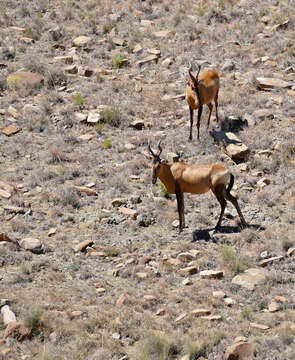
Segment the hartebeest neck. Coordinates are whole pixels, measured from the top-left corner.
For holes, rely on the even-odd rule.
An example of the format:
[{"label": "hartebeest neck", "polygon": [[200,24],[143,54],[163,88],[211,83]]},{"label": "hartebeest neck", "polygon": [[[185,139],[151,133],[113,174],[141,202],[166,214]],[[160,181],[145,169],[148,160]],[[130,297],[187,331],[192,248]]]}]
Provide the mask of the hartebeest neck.
[{"label": "hartebeest neck", "polygon": [[175,194],[175,181],[173,176],[171,172],[171,163],[162,163],[160,168],[158,176],[161,181],[165,186],[168,192],[173,194],[174,192]]}]

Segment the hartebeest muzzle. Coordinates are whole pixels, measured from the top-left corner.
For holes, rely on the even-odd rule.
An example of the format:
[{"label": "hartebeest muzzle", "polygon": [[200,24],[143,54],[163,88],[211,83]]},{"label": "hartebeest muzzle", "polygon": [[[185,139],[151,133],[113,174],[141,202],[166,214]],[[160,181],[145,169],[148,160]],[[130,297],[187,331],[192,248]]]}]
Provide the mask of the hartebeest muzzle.
[{"label": "hartebeest muzzle", "polygon": [[148,149],[152,155],[153,157],[153,171],[152,180],[152,184],[156,184],[157,178],[157,164],[161,162],[160,157],[162,150],[161,145],[161,141],[163,140],[160,140],[158,146],[158,154],[155,154],[152,150],[150,145],[150,141],[148,144]]}]

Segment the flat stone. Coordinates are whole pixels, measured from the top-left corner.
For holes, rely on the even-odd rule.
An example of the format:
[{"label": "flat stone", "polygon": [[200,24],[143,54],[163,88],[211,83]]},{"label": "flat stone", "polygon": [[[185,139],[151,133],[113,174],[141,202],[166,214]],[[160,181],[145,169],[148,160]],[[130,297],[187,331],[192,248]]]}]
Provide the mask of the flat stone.
[{"label": "flat stone", "polygon": [[142,46],[140,44],[136,44],[133,50],[133,53],[137,53],[141,51],[142,50]]},{"label": "flat stone", "polygon": [[111,201],[111,205],[114,207],[119,207],[123,205],[126,205],[127,204],[127,200],[123,198],[116,198]]},{"label": "flat stone", "polygon": [[277,78],[273,78],[257,77],[256,79],[258,87],[261,89],[282,88],[291,88],[294,84]]},{"label": "flat stone", "polygon": [[231,306],[235,304],[236,302],[234,299],[226,297],[224,300],[224,302],[227,306]]},{"label": "flat stone", "polygon": [[224,274],[223,271],[215,270],[204,270],[199,273],[202,278],[213,279],[219,279],[223,278]]},{"label": "flat stone", "polygon": [[166,309],[162,307],[163,308],[159,308],[156,312],[157,317],[158,316],[162,316],[165,315],[166,311]]},{"label": "flat stone", "polygon": [[120,207],[118,211],[122,214],[132,218],[132,219],[136,219],[138,215],[138,212],[136,210],[127,208],[125,207]]},{"label": "flat stone", "polygon": [[70,74],[77,74],[78,72],[78,68],[76,64],[72,64],[74,65],[70,65],[64,68],[64,72]]},{"label": "flat stone", "polygon": [[158,56],[156,55],[151,55],[144,58],[145,59],[140,60],[135,64],[139,66],[140,66],[146,63],[157,60],[158,58]]},{"label": "flat stone", "polygon": [[171,35],[173,33],[169,30],[161,30],[163,31],[154,32],[153,35],[158,38],[165,38]]},{"label": "flat stone", "polygon": [[140,279],[145,279],[149,276],[148,275],[147,273],[138,272],[137,274],[136,272],[136,277]]},{"label": "flat stone", "polygon": [[81,192],[87,194],[89,196],[97,196],[97,192],[94,190],[84,186],[74,186],[75,189],[79,192]]},{"label": "flat stone", "polygon": [[91,42],[91,38],[86,36],[80,36],[76,38],[75,38],[72,43],[73,43],[73,46],[79,47],[83,47],[87,45]]},{"label": "flat stone", "polygon": [[189,266],[191,267],[187,267],[179,270],[180,274],[185,275],[189,274],[192,275],[197,273],[198,271],[198,267],[194,266]]},{"label": "flat stone", "polygon": [[222,316],[220,315],[209,315],[207,316],[201,316],[200,318],[205,320],[214,321],[218,321],[222,319]]},{"label": "flat stone", "polygon": [[136,120],[134,121],[130,124],[130,128],[131,127],[137,130],[141,130],[143,129],[145,125],[144,121],[140,120]]},{"label": "flat stone", "polygon": [[15,26],[9,26],[8,29],[13,31],[18,32],[24,33],[26,30],[27,29]]},{"label": "flat stone", "polygon": [[219,299],[223,299],[227,296],[226,295],[223,291],[214,291],[213,293],[213,297]]},{"label": "flat stone", "polygon": [[127,42],[123,39],[121,39],[117,37],[113,37],[112,40],[112,42],[116,45],[120,46],[124,46],[126,43]]},{"label": "flat stone", "polygon": [[254,268],[250,268],[243,273],[236,276],[232,279],[232,283],[238,285],[239,285],[252,291],[258,285],[262,283],[266,279],[268,274],[265,270]]},{"label": "flat stone", "polygon": [[270,303],[268,307],[269,312],[275,312],[279,310],[280,310],[280,305],[275,301],[274,301]]},{"label": "flat stone", "polygon": [[188,313],[184,313],[180,314],[175,320],[175,323],[179,323],[180,322],[184,319],[186,318],[187,314]]},{"label": "flat stone", "polygon": [[211,313],[212,312],[208,309],[196,309],[192,311],[191,310],[190,314],[197,317],[210,315]]},{"label": "flat stone", "polygon": [[12,124],[8,126],[3,129],[2,128],[2,133],[6,135],[6,136],[10,136],[15,134],[19,132],[21,129],[16,126]]},{"label": "flat stone", "polygon": [[147,49],[147,52],[154,55],[160,56],[161,52],[159,49],[155,49],[154,48],[150,49]]},{"label": "flat stone", "polygon": [[81,252],[85,251],[88,246],[91,246],[95,243],[91,240],[85,240],[81,242],[74,247],[74,251],[77,252]]},{"label": "flat stone", "polygon": [[192,261],[195,258],[193,254],[189,252],[185,252],[178,254],[177,258],[182,261],[184,262],[188,261]]},{"label": "flat stone", "polygon": [[129,143],[125,144],[125,147],[124,145],[125,149],[130,150],[135,150],[136,148],[136,146],[134,144]]},{"label": "flat stone", "polygon": [[63,56],[57,56],[53,58],[53,62],[55,63],[62,62],[67,64],[71,64],[73,61],[73,56],[71,55],[65,55]]},{"label": "flat stone", "polygon": [[89,111],[88,115],[87,122],[93,124],[98,123],[100,121],[101,117],[100,113],[96,111]]},{"label": "flat stone", "polygon": [[189,278],[187,278],[183,280],[182,283],[183,285],[188,286],[193,284],[192,280]]},{"label": "flat stone", "polygon": [[269,326],[261,324],[255,323],[250,323],[250,327],[253,329],[261,330],[264,331],[269,329]]},{"label": "flat stone", "polygon": [[23,238],[19,243],[20,246],[24,249],[32,252],[33,253],[39,254],[43,252],[43,246],[40,240],[35,238]]},{"label": "flat stone", "polygon": [[277,257],[273,257],[262,260],[259,262],[259,266],[263,267],[269,264],[270,263],[279,261],[285,258],[283,257],[285,256],[275,256]]},{"label": "flat stone", "polygon": [[7,110],[7,113],[16,119],[20,117],[20,114],[17,109],[16,110],[13,106],[9,106]]},{"label": "flat stone", "polygon": [[289,248],[286,254],[288,256],[294,255],[292,254],[295,252],[295,248],[293,247],[291,248]]}]

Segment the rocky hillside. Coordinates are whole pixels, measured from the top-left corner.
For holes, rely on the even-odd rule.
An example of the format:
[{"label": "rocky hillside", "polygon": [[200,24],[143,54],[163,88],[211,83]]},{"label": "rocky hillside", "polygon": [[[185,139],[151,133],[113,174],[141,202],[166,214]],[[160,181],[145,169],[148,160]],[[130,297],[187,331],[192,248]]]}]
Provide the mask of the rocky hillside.
[{"label": "rocky hillside", "polygon": [[[104,0],[66,1],[50,0],[8,0],[0,3],[0,346],[0,359],[9,360],[101,360],[233,359],[295,360],[295,264],[295,140],[295,43],[294,36],[295,16],[293,0],[232,1]],[[218,163],[230,169],[235,176],[234,192],[238,194],[240,207],[250,227],[241,229],[235,209],[229,203],[220,231],[213,232],[221,208],[213,194],[195,195],[185,194],[185,217],[187,226],[179,236],[177,230],[178,217],[175,196],[168,194],[163,184],[151,185],[152,172],[147,144],[149,139],[154,150],[162,138],[163,157],[169,161],[177,159],[192,164]],[[184,79],[189,61],[214,69],[220,74],[219,123],[213,110],[210,129],[206,129],[208,109],[204,106],[199,139],[194,125],[193,141],[189,142],[189,110],[184,98],[185,86]]]}]

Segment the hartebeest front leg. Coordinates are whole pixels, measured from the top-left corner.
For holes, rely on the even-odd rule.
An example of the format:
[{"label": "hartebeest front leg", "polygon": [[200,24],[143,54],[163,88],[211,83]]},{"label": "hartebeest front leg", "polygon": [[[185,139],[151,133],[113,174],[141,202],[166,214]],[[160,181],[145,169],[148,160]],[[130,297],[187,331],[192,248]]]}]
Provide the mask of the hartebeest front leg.
[{"label": "hartebeest front leg", "polygon": [[189,105],[190,115],[190,131],[189,140],[192,140],[192,136],[193,120],[193,114],[194,112],[193,107],[192,109]]},{"label": "hartebeest front leg", "polygon": [[177,200],[177,205],[179,217],[179,234],[185,226],[184,211],[184,195],[178,183],[176,183],[175,188],[175,192]]},{"label": "hartebeest front leg", "polygon": [[219,202],[221,207],[221,211],[218,222],[217,223],[215,227],[215,231],[220,227],[224,213],[227,201],[226,203],[226,201],[224,197],[224,193],[225,189],[223,184],[219,184],[221,185],[217,185],[213,190],[213,192]]},{"label": "hartebeest front leg", "polygon": [[209,114],[207,124],[207,130],[209,128],[211,115],[213,107],[212,103],[208,103],[207,105],[209,109]]},{"label": "hartebeest front leg", "polygon": [[203,108],[202,104],[199,108],[198,113],[197,127],[198,133],[198,139],[199,141],[199,136],[200,122]]}]

